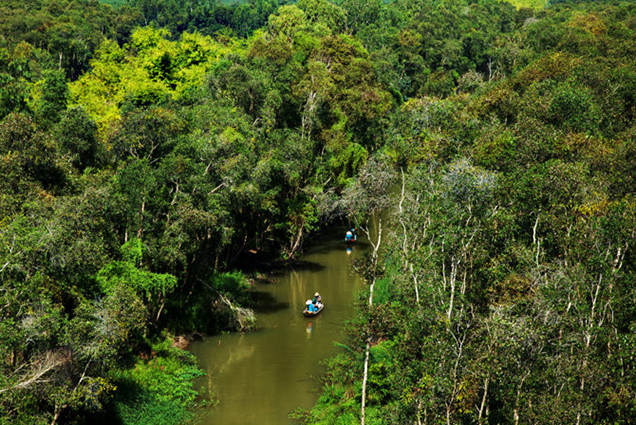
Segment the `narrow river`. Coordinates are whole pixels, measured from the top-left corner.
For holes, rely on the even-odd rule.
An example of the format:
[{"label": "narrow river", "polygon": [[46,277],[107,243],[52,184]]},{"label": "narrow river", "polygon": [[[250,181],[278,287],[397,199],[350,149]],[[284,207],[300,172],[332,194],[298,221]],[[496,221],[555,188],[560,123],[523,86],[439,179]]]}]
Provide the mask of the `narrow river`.
[{"label": "narrow river", "polygon": [[[287,416],[296,407],[309,408],[316,402],[319,385],[318,378],[321,373],[321,361],[341,351],[334,343],[345,342],[344,322],[354,317],[354,301],[361,287],[362,280],[353,273],[352,260],[360,256],[369,246],[361,236],[352,250],[345,246],[343,239],[346,228],[340,227],[312,242],[298,264],[274,274],[271,284],[257,284],[259,302],[255,310],[259,330],[243,334],[235,333],[211,337],[191,345],[190,350],[197,358],[200,366],[208,375],[199,382],[201,392],[213,392],[218,403],[202,414],[199,423],[203,425],[219,424],[230,425],[277,425],[294,423]],[[311,298],[317,290],[322,296],[325,308],[317,318],[304,318],[301,312],[307,299]]]}]

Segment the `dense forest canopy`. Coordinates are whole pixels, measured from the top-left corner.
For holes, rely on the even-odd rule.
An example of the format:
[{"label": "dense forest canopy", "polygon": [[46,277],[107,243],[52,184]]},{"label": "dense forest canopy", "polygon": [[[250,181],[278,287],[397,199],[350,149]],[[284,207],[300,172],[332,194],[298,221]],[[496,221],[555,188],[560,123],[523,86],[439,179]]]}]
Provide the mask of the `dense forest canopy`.
[{"label": "dense forest canopy", "polygon": [[329,361],[322,394],[315,408],[294,414],[303,423],[550,423],[555,416],[568,423],[634,423],[635,297],[633,244],[636,221],[636,5],[630,2],[556,2],[543,9],[530,9],[499,1],[251,0],[245,2],[140,0],[101,2],[94,0],[0,0],[0,291],[0,424],[102,423],[185,422],[196,399],[191,380],[201,373],[187,353],[171,346],[175,334],[250,329],[250,275],[236,270],[248,259],[294,259],[309,236],[342,217],[362,224],[370,211],[389,210],[394,217],[381,251],[357,266],[369,282],[344,353]]}]

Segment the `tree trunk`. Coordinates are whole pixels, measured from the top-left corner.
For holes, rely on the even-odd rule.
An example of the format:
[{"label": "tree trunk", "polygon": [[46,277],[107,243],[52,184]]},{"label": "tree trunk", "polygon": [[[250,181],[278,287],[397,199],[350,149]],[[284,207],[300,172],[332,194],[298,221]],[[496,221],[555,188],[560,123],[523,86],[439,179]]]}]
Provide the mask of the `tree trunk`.
[{"label": "tree trunk", "polygon": [[480,424],[484,423],[482,421],[484,410],[484,408],[486,404],[488,389],[489,383],[489,376],[485,378],[484,387],[484,392],[482,398],[481,404],[479,408],[478,423]]},{"label": "tree trunk", "polygon": [[[382,226],[382,220],[379,216],[377,239],[375,243],[371,242],[373,247],[372,260],[372,266],[373,280],[370,286],[370,291],[368,303],[369,307],[372,307],[373,303],[373,298],[374,286],[376,281],[377,257],[381,242]],[[367,387],[369,358],[371,337],[369,334],[365,351],[365,355],[362,390],[361,411],[361,425],[365,425],[366,385]],[[371,241],[370,233],[368,229],[363,229],[368,236],[370,241]]]},{"label": "tree trunk", "polygon": [[365,411],[366,391],[366,387],[368,376],[369,353],[370,351],[370,343],[368,340],[367,343],[365,353],[364,369],[363,376],[362,392],[361,409],[361,425],[365,425]]}]

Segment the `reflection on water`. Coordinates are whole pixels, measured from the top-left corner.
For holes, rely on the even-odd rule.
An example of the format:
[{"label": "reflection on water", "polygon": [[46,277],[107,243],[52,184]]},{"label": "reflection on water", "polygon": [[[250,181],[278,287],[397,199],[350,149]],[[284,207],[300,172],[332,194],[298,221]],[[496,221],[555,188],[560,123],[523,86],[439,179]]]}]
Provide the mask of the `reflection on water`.
[{"label": "reflection on water", "polygon": [[[221,361],[219,364],[218,373],[223,373],[234,364],[250,357],[255,351],[255,347],[251,344],[245,342],[245,334],[240,334],[235,344],[225,344],[228,346],[228,350],[219,350],[226,359]],[[223,342],[219,339],[218,347],[220,347]]]},{"label": "reflection on water", "polygon": [[313,322],[309,322],[307,326],[306,333],[307,331],[307,338],[310,338],[314,329],[314,327]]},{"label": "reflection on water", "polygon": [[[366,246],[360,238],[356,246],[347,246],[342,242],[343,228],[325,236],[313,245],[298,263],[275,276],[273,284],[257,284],[258,303],[255,309],[259,330],[245,334],[235,333],[211,337],[193,344],[190,349],[197,358],[201,367],[209,374],[199,382],[202,393],[214,393],[218,403],[203,415],[200,424],[275,425],[292,423],[288,418],[288,413],[298,407],[309,408],[316,402],[321,360],[340,352],[333,342],[344,342],[344,322],[354,316],[353,305],[356,293],[361,287],[361,280],[353,273],[351,265],[353,259],[360,256]],[[307,319],[301,314],[306,302],[316,291],[321,293],[325,307],[319,316]]]}]

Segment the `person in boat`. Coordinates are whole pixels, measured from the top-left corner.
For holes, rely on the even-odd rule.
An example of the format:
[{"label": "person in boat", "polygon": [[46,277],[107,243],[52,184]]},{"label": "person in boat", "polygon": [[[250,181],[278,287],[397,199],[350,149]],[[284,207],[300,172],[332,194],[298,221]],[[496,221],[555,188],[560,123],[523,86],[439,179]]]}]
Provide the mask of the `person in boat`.
[{"label": "person in boat", "polygon": [[313,313],[317,312],[318,309],[316,308],[312,302],[312,300],[307,300],[306,303],[306,307],[308,312]]},{"label": "person in boat", "polygon": [[313,299],[312,300],[311,299],[312,303],[317,310],[322,306],[322,299],[319,293],[317,292],[316,292]]},{"label": "person in boat", "polygon": [[346,232],[345,237],[345,242],[354,242],[356,239],[355,229],[352,228],[352,229]]}]

